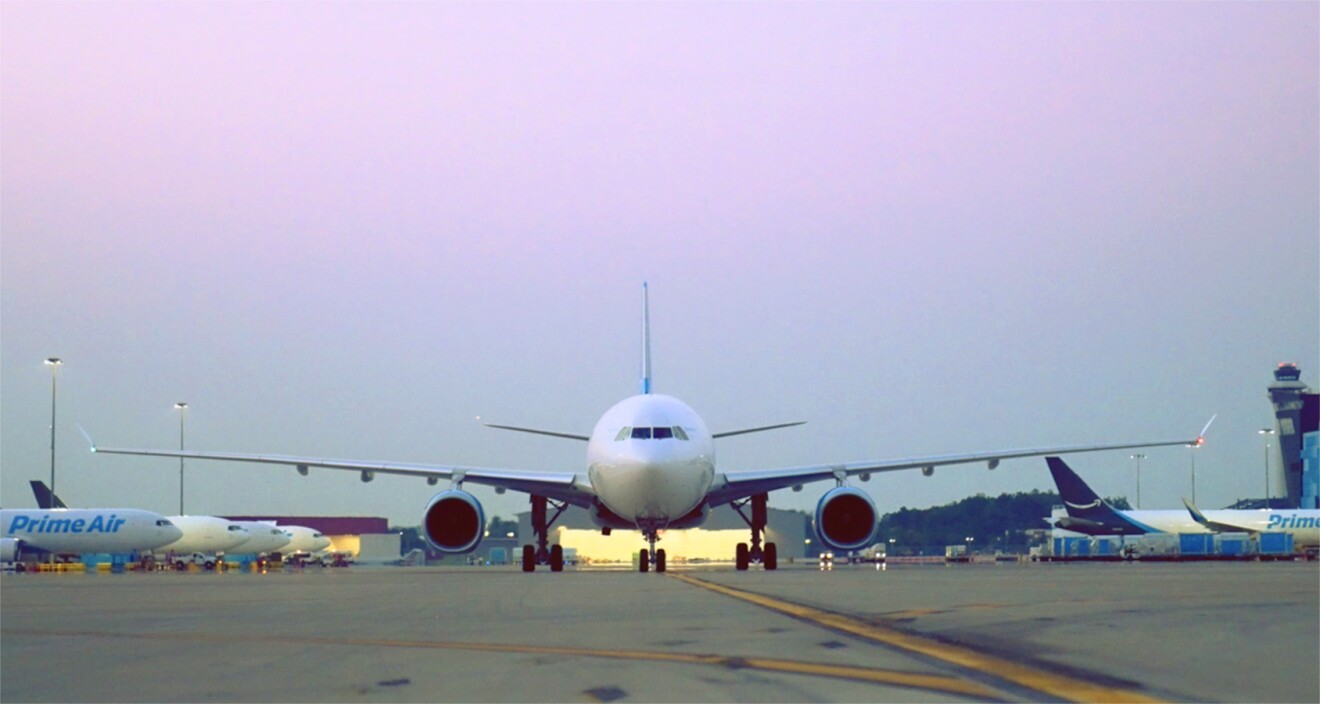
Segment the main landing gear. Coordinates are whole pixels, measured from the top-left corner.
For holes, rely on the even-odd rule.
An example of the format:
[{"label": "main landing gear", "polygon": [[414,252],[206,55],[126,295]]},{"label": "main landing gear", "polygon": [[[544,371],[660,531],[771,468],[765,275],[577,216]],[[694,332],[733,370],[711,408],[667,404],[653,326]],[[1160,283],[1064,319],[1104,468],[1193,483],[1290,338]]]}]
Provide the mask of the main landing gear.
[{"label": "main landing gear", "polygon": [[[548,565],[552,572],[562,572],[564,564],[563,548],[560,544],[548,545],[548,528],[554,523],[567,507],[567,503],[553,502],[544,496],[532,495],[530,499],[531,503],[531,523],[537,545],[524,544],[522,550],[522,571],[533,572],[537,564]],[[548,509],[552,505],[555,510],[553,516],[548,516]]]},{"label": "main landing gear", "polygon": [[655,545],[659,539],[657,530],[652,528],[644,529],[644,534],[649,544],[649,549],[641,549],[638,563],[640,572],[645,573],[653,566],[658,574],[666,571],[666,551],[662,548],[656,550]]},{"label": "main landing gear", "polygon": [[[777,570],[777,545],[773,542],[767,542],[762,548],[762,535],[766,527],[768,494],[762,493],[731,504],[751,529],[751,545],[739,542],[736,547],[735,564],[737,571],[746,571],[752,563],[760,563],[765,570]],[[744,513],[743,507],[751,503],[751,518]]]}]

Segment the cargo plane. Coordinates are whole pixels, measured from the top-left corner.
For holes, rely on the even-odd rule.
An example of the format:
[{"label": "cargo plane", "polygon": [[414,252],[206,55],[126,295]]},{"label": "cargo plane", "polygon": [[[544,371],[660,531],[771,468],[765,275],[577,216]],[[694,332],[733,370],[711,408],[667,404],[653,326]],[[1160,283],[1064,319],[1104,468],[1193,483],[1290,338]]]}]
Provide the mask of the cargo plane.
[{"label": "cargo plane", "polygon": [[58,554],[126,553],[154,549],[176,540],[182,536],[182,531],[164,516],[149,511],[127,508],[97,508],[89,509],[0,509],[0,562],[16,562],[26,549]]},{"label": "cargo plane", "polygon": [[559,545],[548,546],[548,529],[570,505],[584,509],[604,534],[616,529],[640,531],[648,546],[640,550],[639,571],[666,570],[666,550],[655,547],[663,530],[701,526],[713,508],[730,504],[750,527],[750,543],[738,543],[734,557],[738,571],[758,562],[768,571],[777,568],[776,543],[763,543],[769,492],[819,482],[833,482],[815,509],[816,532],[827,546],[840,552],[868,547],[877,525],[877,509],[868,494],[849,481],[868,481],[873,473],[917,469],[929,476],[937,466],[984,462],[992,470],[1005,459],[1132,448],[1200,444],[1201,438],[1094,445],[1065,446],[821,464],[787,468],[729,471],[717,468],[714,440],[802,424],[798,422],[712,432],[697,412],[677,398],[654,392],[652,382],[648,291],[644,283],[642,296],[641,377],[639,392],[620,401],[602,415],[590,434],[499,425],[491,427],[569,439],[587,444],[584,473],[531,471],[438,464],[418,464],[261,454],[91,447],[99,453],[247,462],[290,466],[306,477],[312,467],[358,472],[365,483],[381,473],[422,478],[433,486],[444,480],[450,485],[433,496],[423,511],[421,532],[430,545],[443,553],[464,553],[475,549],[483,537],[485,518],[481,503],[464,487],[479,485],[529,494],[536,545],[523,545],[522,569],[529,572],[546,563],[555,572],[563,570],[563,551]]},{"label": "cargo plane", "polygon": [[1185,509],[1159,510],[1118,510],[1103,500],[1059,457],[1046,457],[1047,462],[1068,515],[1056,521],[1055,525],[1062,529],[1089,535],[1114,535],[1123,536],[1159,533],[1245,533],[1257,535],[1263,532],[1292,533],[1296,548],[1320,546],[1320,510],[1314,509],[1201,510],[1184,498]]}]

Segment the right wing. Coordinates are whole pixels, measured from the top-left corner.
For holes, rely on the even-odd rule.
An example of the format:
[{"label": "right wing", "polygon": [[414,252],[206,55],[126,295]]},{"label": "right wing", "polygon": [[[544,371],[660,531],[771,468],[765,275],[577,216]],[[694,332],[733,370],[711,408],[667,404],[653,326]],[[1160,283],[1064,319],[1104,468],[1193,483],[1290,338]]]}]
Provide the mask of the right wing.
[{"label": "right wing", "polygon": [[1151,447],[1196,445],[1202,442],[1202,437],[1188,440],[1158,441],[1101,445],[1087,445],[995,451],[960,454],[808,466],[782,469],[733,471],[717,474],[707,498],[709,505],[714,507],[753,495],[809,483],[860,475],[865,482],[869,474],[919,468],[929,475],[936,466],[985,462],[990,469],[996,468],[1002,460],[1029,457]]},{"label": "right wing", "polygon": [[348,460],[277,455],[113,448],[101,448],[93,445],[91,449],[97,453],[242,462],[291,466],[296,467],[299,473],[305,475],[311,467],[360,472],[366,482],[377,473],[426,478],[432,485],[440,480],[466,482],[538,495],[582,507],[590,507],[595,494],[589,483],[572,473],[535,471],[458,466]]}]

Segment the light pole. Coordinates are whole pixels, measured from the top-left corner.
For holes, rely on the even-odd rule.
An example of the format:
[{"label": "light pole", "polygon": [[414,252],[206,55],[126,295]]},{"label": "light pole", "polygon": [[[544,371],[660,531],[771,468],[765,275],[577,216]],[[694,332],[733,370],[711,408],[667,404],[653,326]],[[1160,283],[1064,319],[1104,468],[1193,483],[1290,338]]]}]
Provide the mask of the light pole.
[{"label": "light pole", "polygon": [[1194,506],[1196,503],[1196,484],[1195,461],[1195,451],[1201,445],[1197,444],[1190,444],[1186,446],[1190,449],[1191,485],[1191,501]]},{"label": "light pole", "polygon": [[61,359],[56,357],[48,357],[44,363],[51,367],[52,381],[52,392],[50,438],[50,489],[53,498],[56,489],[55,482],[56,414],[56,403],[57,373],[59,368],[63,363]]},{"label": "light pole", "polygon": [[1271,428],[1261,428],[1257,433],[1265,438],[1264,460],[1265,498],[1265,508],[1270,508],[1270,484],[1269,467],[1270,447],[1271,449],[1270,436],[1275,435],[1275,430]]},{"label": "light pole", "polygon": [[[177,402],[173,407],[179,411],[180,425],[180,452],[184,452],[184,423],[188,404],[185,402]],[[180,456],[179,461],[180,465],[179,472],[180,476],[179,499],[179,515],[185,515],[184,508],[184,458]]]},{"label": "light pole", "polygon": [[1145,454],[1137,453],[1130,456],[1131,459],[1135,459],[1137,463],[1136,480],[1136,508],[1140,510],[1140,481],[1141,461],[1147,457]]}]

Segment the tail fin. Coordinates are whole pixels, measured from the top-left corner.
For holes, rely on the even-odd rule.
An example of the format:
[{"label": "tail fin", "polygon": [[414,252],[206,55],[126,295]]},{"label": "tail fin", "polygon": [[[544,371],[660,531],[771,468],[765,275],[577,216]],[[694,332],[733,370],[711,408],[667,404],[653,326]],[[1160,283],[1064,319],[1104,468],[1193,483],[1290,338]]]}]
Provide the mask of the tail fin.
[{"label": "tail fin", "polygon": [[1060,526],[1093,535],[1135,535],[1159,531],[1134,519],[1123,512],[1117,510],[1104,501],[1060,458],[1051,456],[1046,459],[1072,524]]},{"label": "tail fin", "polygon": [[38,507],[42,509],[63,508],[67,508],[63,501],[50,490],[42,481],[36,480],[31,480],[30,484],[36,500]]},{"label": "tail fin", "polygon": [[642,335],[642,361],[640,389],[641,394],[650,394],[652,389],[652,377],[650,351],[649,306],[649,296],[648,285],[644,281],[643,286]]},{"label": "tail fin", "polygon": [[1114,510],[1110,507],[1063,461],[1057,457],[1046,457],[1047,462],[1061,497],[1070,516],[1096,519],[1110,516]]}]

